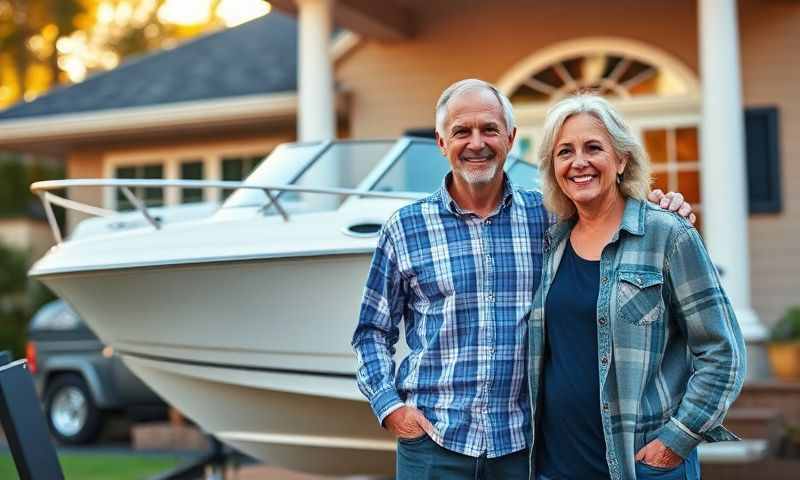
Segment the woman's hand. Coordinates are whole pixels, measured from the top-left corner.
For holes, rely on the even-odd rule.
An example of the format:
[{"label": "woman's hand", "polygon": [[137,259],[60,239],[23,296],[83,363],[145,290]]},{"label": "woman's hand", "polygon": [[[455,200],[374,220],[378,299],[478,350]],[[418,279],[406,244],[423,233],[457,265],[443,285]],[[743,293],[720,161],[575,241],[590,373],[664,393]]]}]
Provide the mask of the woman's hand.
[{"label": "woman's hand", "polygon": [[683,462],[683,458],[668,448],[660,440],[656,439],[646,445],[641,449],[637,453],[635,457],[636,461],[644,463],[650,466],[669,469],[677,467]]}]

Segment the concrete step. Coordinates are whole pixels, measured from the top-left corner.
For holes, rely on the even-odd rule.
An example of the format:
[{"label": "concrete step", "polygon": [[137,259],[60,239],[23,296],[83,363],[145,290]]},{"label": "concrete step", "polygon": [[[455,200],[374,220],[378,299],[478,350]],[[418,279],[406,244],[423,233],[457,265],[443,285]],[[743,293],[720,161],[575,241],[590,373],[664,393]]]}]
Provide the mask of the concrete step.
[{"label": "concrete step", "polygon": [[768,446],[768,441],[765,439],[748,439],[735,442],[726,442],[704,443],[698,447],[698,453],[700,461],[702,465],[711,464],[751,464],[755,462],[763,461],[769,457]]}]

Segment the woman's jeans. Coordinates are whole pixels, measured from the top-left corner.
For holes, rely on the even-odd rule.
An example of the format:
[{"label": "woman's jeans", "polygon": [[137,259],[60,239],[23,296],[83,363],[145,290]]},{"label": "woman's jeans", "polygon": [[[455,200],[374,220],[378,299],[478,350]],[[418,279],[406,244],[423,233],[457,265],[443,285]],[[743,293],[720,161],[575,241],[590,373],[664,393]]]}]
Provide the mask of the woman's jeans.
[{"label": "woman's jeans", "polygon": [[[636,480],[700,480],[700,467],[698,458],[697,449],[694,449],[681,464],[674,468],[670,469],[650,466],[640,462],[636,462]],[[562,480],[551,478],[538,474],[535,480]]]},{"label": "woman's jeans", "polygon": [[476,458],[454,452],[441,447],[426,435],[419,438],[408,440],[403,439],[398,440],[397,457],[397,480],[431,480],[435,479],[448,480],[452,479],[479,480],[528,480],[529,470],[529,453],[527,449],[496,458],[488,458],[484,455]]}]

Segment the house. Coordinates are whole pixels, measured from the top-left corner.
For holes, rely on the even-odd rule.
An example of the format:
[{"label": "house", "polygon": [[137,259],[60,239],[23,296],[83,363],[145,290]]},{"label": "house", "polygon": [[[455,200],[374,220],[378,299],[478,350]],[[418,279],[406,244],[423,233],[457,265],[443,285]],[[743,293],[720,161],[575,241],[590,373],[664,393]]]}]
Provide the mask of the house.
[{"label": "house", "polygon": [[[798,303],[797,275],[800,270],[800,179],[800,139],[800,101],[794,89],[800,81],[800,3],[782,0],[670,0],[597,2],[586,0],[541,1],[403,0],[365,2],[354,0],[276,0],[271,15],[143,58],[0,113],[0,148],[49,153],[63,158],[70,178],[102,177],[240,179],[279,142],[339,137],[366,138],[396,136],[409,129],[432,127],[434,104],[442,89],[457,79],[475,76],[495,83],[514,102],[521,144],[532,161],[547,104],[581,87],[598,88],[616,104],[643,140],[654,162],[656,187],[683,192],[697,209],[707,245],[720,270],[748,341],[760,342],[787,306]],[[141,192],[150,204],[219,199],[216,192],[169,193]],[[113,208],[121,205],[113,192],[96,191],[76,198]],[[333,22],[347,33],[331,36]]]}]

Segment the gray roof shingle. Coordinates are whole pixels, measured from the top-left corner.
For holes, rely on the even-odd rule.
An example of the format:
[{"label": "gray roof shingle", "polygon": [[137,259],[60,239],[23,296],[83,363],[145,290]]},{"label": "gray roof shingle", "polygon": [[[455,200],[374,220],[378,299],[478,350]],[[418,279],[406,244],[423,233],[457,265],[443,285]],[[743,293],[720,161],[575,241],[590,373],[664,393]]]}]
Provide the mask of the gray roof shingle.
[{"label": "gray roof shingle", "polygon": [[297,91],[297,24],[296,19],[274,12],[268,15],[238,26],[195,39],[170,50],[161,51],[131,60],[112,70],[93,75],[81,83],[57,88],[31,102],[19,103],[0,113],[0,121],[52,115],[105,110],[278,92]]}]

